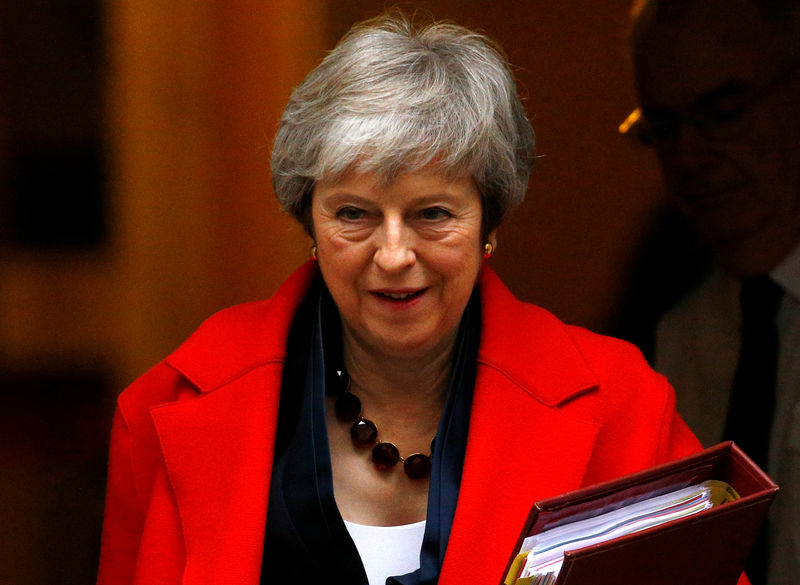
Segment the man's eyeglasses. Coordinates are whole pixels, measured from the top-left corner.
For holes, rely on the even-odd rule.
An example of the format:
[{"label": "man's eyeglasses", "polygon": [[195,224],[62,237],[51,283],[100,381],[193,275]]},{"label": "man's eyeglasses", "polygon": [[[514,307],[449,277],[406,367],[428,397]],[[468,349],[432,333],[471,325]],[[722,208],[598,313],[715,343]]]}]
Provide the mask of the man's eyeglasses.
[{"label": "man's eyeglasses", "polygon": [[674,145],[684,124],[694,127],[701,136],[707,140],[721,142],[734,140],[746,134],[750,130],[753,108],[776,88],[789,79],[792,74],[800,68],[800,60],[787,68],[782,70],[766,84],[754,92],[748,89],[740,83],[729,83],[702,97],[684,114],[666,109],[661,110],[657,109],[645,112],[640,108],[635,109],[618,128],[621,134],[632,136],[648,147],[667,148]]}]

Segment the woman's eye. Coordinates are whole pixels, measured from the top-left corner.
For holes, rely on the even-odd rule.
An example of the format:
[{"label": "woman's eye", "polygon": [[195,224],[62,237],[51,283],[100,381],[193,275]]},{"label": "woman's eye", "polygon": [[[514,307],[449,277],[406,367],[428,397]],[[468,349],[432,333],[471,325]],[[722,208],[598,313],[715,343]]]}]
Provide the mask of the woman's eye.
[{"label": "woman's eye", "polygon": [[365,211],[358,208],[350,206],[340,208],[337,213],[337,217],[349,221],[355,221],[360,219],[364,217]]},{"label": "woman's eye", "polygon": [[423,219],[431,221],[446,219],[452,215],[446,210],[440,207],[431,207],[421,210],[420,215]]}]

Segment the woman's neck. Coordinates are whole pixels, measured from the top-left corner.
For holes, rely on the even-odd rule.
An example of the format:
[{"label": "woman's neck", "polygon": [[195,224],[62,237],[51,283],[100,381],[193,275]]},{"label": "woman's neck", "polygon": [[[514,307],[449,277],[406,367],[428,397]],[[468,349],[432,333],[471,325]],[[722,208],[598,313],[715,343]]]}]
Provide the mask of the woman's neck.
[{"label": "woman's neck", "polygon": [[344,328],[343,334],[344,362],[351,379],[352,390],[358,395],[362,402],[369,403],[373,409],[408,409],[439,413],[444,403],[450,380],[455,334],[449,339],[445,340],[433,351],[427,353],[423,356],[398,356],[376,351],[362,343]]}]

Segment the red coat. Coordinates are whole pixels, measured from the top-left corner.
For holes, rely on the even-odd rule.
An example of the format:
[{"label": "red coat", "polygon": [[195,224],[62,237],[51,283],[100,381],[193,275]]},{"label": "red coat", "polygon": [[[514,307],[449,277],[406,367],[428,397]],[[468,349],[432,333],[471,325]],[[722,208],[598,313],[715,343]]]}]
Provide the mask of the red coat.
[{"label": "red coat", "polygon": [[[98,583],[252,585],[259,583],[281,378],[287,336],[292,317],[316,270],[311,262],[292,275],[271,299],[230,308],[212,317],[174,353],[136,381],[119,398],[112,436],[105,523]],[[535,501],[651,466],[699,450],[699,443],[676,413],[673,392],[665,379],[652,371],[632,345],[563,324],[545,310],[516,300],[491,270],[485,267],[480,278],[483,323],[473,404],[459,499],[440,581],[444,585],[468,583],[498,585],[522,525]]]}]

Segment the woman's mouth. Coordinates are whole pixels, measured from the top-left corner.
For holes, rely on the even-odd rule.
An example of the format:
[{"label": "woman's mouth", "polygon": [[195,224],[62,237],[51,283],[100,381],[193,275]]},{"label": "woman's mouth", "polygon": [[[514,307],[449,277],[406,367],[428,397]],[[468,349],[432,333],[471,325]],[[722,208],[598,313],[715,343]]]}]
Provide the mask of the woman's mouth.
[{"label": "woman's mouth", "polygon": [[413,290],[380,290],[372,291],[372,294],[382,300],[399,303],[405,303],[420,297],[427,289],[426,287],[421,289]]}]

